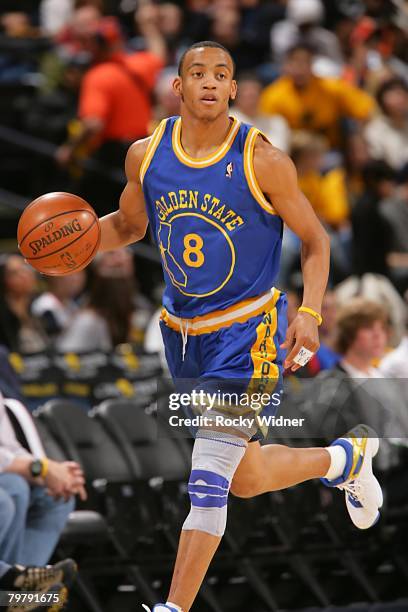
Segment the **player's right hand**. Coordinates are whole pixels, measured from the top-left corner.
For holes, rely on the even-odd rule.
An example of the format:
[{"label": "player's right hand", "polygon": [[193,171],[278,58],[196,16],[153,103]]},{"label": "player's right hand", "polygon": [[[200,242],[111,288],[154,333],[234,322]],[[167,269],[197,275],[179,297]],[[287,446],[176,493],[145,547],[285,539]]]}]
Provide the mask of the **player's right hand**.
[{"label": "player's right hand", "polygon": [[288,351],[287,357],[284,362],[284,368],[295,371],[301,367],[300,365],[295,363],[294,360],[302,346],[314,353],[318,350],[320,345],[318,331],[318,324],[316,320],[306,313],[298,313],[292,322],[288,327],[285,340],[280,346]]}]

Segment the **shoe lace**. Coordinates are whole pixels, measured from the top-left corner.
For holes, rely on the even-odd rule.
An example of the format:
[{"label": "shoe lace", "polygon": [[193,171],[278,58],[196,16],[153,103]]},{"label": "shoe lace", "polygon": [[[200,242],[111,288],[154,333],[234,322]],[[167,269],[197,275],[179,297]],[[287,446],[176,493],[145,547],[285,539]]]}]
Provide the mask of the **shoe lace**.
[{"label": "shoe lace", "polygon": [[353,499],[358,501],[363,504],[364,500],[364,489],[360,481],[354,480],[337,486],[339,489],[343,490],[349,494]]}]

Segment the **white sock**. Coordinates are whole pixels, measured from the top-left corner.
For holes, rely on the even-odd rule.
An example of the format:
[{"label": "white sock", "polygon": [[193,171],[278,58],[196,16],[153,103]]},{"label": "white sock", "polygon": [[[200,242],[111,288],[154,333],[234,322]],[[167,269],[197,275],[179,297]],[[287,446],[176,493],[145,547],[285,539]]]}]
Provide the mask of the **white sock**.
[{"label": "white sock", "polygon": [[342,446],[338,445],[333,445],[335,446],[326,447],[326,449],[329,453],[331,458],[330,466],[325,476],[326,479],[333,480],[340,477],[343,473],[345,469],[347,459],[347,455],[345,450]]},{"label": "white sock", "polygon": [[167,600],[166,605],[170,606],[179,612],[182,612],[182,608],[181,608],[175,604],[169,601],[168,602]]}]

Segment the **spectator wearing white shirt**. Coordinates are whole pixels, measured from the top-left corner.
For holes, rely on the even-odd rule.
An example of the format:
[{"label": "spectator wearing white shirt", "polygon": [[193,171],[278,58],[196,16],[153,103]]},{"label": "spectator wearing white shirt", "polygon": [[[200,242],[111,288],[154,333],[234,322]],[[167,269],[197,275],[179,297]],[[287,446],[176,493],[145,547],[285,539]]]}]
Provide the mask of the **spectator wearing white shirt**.
[{"label": "spectator wearing white shirt", "polygon": [[[23,405],[16,400],[5,400],[0,394],[0,525],[8,525],[7,530],[1,530],[0,545],[0,559],[9,564],[34,565],[41,566],[48,562],[67,520],[69,514],[74,508],[73,494],[79,494],[82,499],[86,498],[83,473],[79,465],[74,462],[56,462],[46,457],[33,420]],[[26,443],[27,449],[23,446],[22,441]],[[17,439],[17,431],[21,440]]]}]

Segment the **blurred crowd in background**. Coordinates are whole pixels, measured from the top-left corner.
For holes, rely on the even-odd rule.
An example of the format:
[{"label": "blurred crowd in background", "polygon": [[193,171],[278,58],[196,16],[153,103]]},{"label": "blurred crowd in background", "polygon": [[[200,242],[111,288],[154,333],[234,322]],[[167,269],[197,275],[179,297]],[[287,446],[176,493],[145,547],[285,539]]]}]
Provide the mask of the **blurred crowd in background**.
[{"label": "blurred crowd in background", "polygon": [[[85,197],[101,215],[116,209],[124,183],[123,164],[127,149],[134,140],[149,135],[161,119],[178,113],[179,103],[171,88],[181,53],[194,41],[212,39],[228,47],[237,65],[238,96],[230,113],[262,129],[273,144],[290,154],[297,168],[300,186],[331,236],[332,254],[330,283],[323,308],[322,348],[305,373],[309,376],[334,366],[339,360],[337,311],[357,295],[381,304],[386,314],[382,321],[386,334],[372,355],[373,365],[404,341],[406,326],[406,293],[408,289],[408,12],[405,0],[192,0],[184,2],[155,2],[139,0],[3,0],[0,10],[0,149],[2,156],[0,171],[0,236],[9,251],[15,249],[14,235],[17,213],[10,210],[49,190],[71,191]],[[161,350],[157,324],[162,285],[160,265],[149,235],[139,251],[125,250],[98,256],[89,270],[64,278],[39,279],[17,254],[4,254],[0,267],[0,342],[13,352],[36,352],[52,347],[62,351],[108,350],[127,341],[142,349]],[[289,292],[289,317],[293,317],[302,295],[298,237],[285,228],[279,287]]]}]

